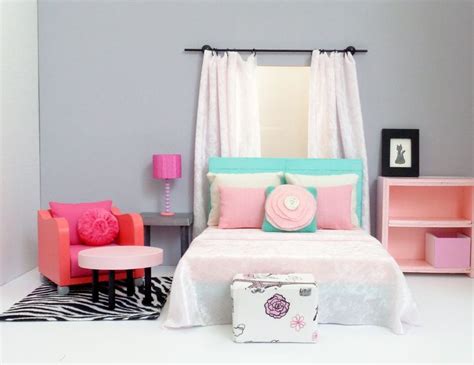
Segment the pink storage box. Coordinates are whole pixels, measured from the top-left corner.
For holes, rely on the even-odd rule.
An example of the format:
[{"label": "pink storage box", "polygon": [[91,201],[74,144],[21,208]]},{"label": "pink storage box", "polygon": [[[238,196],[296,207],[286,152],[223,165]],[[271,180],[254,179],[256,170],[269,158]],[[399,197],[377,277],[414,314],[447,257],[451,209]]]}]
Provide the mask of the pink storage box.
[{"label": "pink storage box", "polygon": [[470,238],[464,234],[458,233],[456,237],[450,236],[444,236],[430,233],[426,233],[426,261],[436,268],[470,268]]}]

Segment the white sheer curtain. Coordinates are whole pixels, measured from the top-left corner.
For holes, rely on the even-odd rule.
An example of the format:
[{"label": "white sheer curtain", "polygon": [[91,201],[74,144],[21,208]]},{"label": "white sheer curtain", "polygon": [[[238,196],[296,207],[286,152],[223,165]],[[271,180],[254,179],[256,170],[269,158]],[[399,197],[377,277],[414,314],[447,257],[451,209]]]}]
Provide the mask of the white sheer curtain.
[{"label": "white sheer curtain", "polygon": [[350,53],[338,53],[334,52],[321,54],[317,50],[312,53],[309,99],[308,136],[308,157],[319,158],[358,158],[362,160],[364,166],[362,227],[370,232],[370,215],[367,156],[359,94],[355,61]]},{"label": "white sheer curtain", "polygon": [[200,84],[195,143],[194,178],[194,236],[200,233],[206,226],[206,218],[208,210],[209,188],[206,175],[208,171],[208,159],[212,156],[235,157],[259,157],[261,152],[260,139],[260,130],[257,91],[257,68],[256,57],[252,54],[245,62],[237,52],[224,53],[221,57],[209,51],[204,52]]}]

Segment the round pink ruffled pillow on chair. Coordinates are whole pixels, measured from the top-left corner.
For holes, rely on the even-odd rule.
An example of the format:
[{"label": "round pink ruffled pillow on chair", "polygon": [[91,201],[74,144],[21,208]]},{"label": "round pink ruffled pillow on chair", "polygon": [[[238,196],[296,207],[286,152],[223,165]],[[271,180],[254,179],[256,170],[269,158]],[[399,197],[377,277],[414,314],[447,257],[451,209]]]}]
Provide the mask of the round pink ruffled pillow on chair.
[{"label": "round pink ruffled pillow on chair", "polygon": [[99,208],[95,208],[85,211],[78,220],[77,229],[78,234],[82,242],[87,245],[94,246],[100,246],[112,243],[119,233],[119,226],[117,218],[111,213],[105,209]]}]

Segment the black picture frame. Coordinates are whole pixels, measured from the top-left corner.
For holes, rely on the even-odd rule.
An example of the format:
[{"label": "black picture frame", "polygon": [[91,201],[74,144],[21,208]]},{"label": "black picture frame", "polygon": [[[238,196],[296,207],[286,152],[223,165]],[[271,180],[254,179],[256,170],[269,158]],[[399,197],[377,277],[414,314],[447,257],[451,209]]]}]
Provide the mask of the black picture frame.
[{"label": "black picture frame", "polygon": [[419,129],[382,129],[382,176],[393,177],[419,177]]}]

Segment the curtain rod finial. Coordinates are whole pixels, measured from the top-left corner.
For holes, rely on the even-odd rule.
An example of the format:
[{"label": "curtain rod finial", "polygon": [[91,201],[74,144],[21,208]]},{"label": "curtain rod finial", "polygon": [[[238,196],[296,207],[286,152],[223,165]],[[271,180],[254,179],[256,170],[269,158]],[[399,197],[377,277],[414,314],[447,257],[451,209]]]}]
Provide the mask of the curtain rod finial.
[{"label": "curtain rod finial", "polygon": [[348,52],[349,52],[353,55],[354,55],[356,50],[355,47],[351,46],[347,46],[349,47],[346,47],[345,51]]}]

